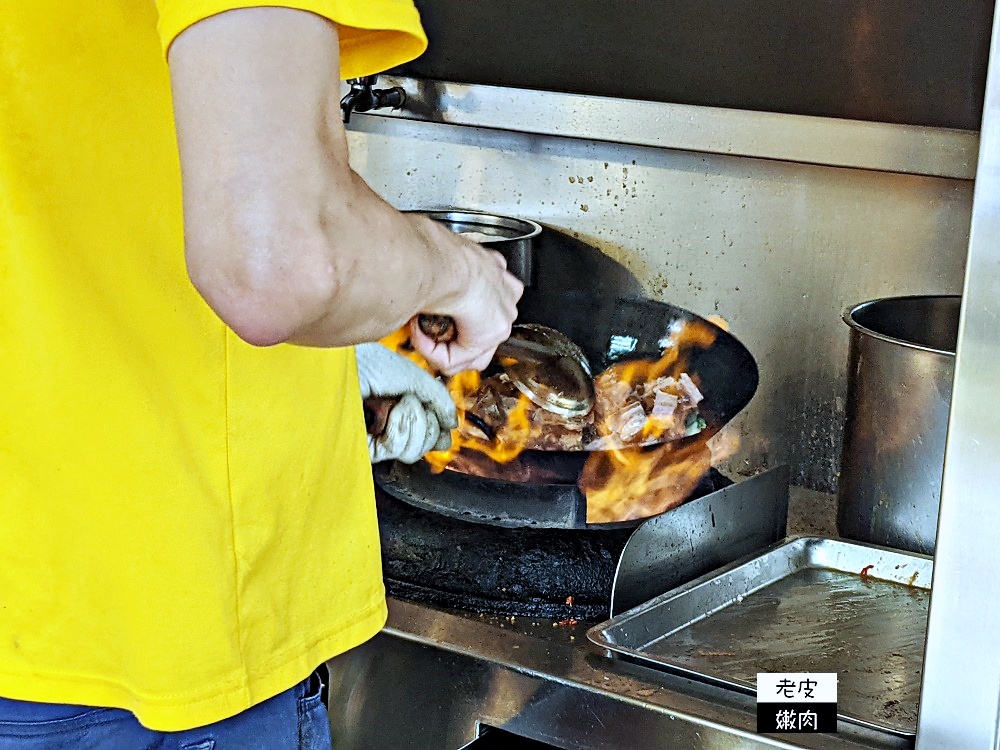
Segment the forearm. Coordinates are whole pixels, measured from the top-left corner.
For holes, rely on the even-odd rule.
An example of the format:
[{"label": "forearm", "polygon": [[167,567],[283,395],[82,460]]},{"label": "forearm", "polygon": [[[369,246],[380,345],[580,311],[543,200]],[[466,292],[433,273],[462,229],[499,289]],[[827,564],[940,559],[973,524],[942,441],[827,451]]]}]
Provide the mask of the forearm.
[{"label": "forearm", "polygon": [[319,308],[320,315],[300,327],[289,340],[304,345],[325,346],[376,340],[399,328],[417,313],[451,309],[456,300],[458,291],[468,287],[473,273],[464,241],[459,244],[448,230],[424,217],[414,214],[401,214],[382,200],[354,172],[349,172],[350,187],[333,192],[318,223],[322,230],[322,240],[338,268],[333,293]]},{"label": "forearm", "polygon": [[335,346],[376,339],[401,326],[418,311],[447,310],[470,280],[476,248],[427,220],[398,213],[373,193],[349,167],[346,139],[339,117],[339,65],[336,27],[315,15],[287,9],[263,8],[228,12],[205,20],[184,32],[171,48],[170,64],[183,179],[187,263],[192,281],[219,316],[246,340],[261,346],[285,341],[317,346]]}]

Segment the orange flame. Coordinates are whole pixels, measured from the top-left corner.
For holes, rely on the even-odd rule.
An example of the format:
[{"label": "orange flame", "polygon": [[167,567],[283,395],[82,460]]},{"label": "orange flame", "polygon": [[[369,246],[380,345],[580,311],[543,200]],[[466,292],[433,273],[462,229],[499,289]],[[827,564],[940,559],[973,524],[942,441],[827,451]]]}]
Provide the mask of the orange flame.
[{"label": "orange flame", "polygon": [[[611,366],[597,378],[598,402],[596,427],[600,435],[616,436],[620,433],[617,421],[621,417],[623,406],[622,394],[631,394],[637,386],[667,377],[679,380],[686,370],[692,348],[706,349],[713,344],[717,334],[714,328],[699,322],[688,322],[675,332],[659,360],[633,360]],[[685,426],[678,423],[678,414],[672,413],[660,415],[650,411],[647,407],[645,421],[638,433],[638,438],[626,442],[636,446],[659,441],[663,436],[673,437]],[[681,391],[677,386],[670,386],[664,392],[680,395]],[[622,442],[608,447],[625,448]],[[701,383],[695,378],[691,380],[699,387]]]},{"label": "orange flame", "polygon": [[[647,448],[615,449],[592,453],[585,464],[578,483],[587,498],[587,523],[604,523],[637,519],[659,514],[680,504],[689,497],[710,467],[734,454],[738,447],[738,435],[725,429],[714,436],[706,432],[681,443],[669,442]],[[651,383],[664,376],[680,380],[688,365],[688,356],[693,348],[704,349],[712,345],[717,335],[716,327],[698,322],[689,322],[676,331],[658,362],[637,361],[615,366],[619,371],[608,370],[599,377],[614,375],[631,389],[642,383]],[[651,442],[666,437],[674,437],[684,428],[675,412],[663,417],[649,412],[640,434],[641,442]],[[712,322],[727,331],[729,326],[720,318]],[[606,415],[602,432],[612,427]],[[672,386],[667,392],[676,392]]]},{"label": "orange flame", "polygon": [[473,371],[465,371],[449,379],[448,387],[457,408],[459,427],[452,431],[452,445],[448,450],[428,453],[424,458],[435,472],[443,471],[463,448],[477,451],[499,464],[510,462],[523,452],[538,432],[531,419],[533,405],[523,394],[507,415],[506,421],[496,432],[496,441],[490,441],[487,437],[474,434],[470,430],[480,431],[466,420],[467,405],[479,389],[481,381],[480,373]]},{"label": "orange flame", "polygon": [[413,348],[410,342],[410,335],[408,327],[405,326],[383,338],[379,342],[388,348],[409,359],[423,369],[435,375],[438,373],[423,356]]},{"label": "orange flame", "polygon": [[[481,381],[480,373],[475,371],[464,371],[450,378],[447,385],[457,408],[459,427],[452,431],[452,445],[448,450],[430,452],[424,458],[434,472],[442,472],[464,448],[478,452],[498,463],[508,463],[522,453],[538,433],[531,420],[533,407],[529,399],[522,395],[507,417],[506,423],[496,430],[496,440],[492,441],[479,434],[480,430],[466,420],[467,405],[479,389]],[[426,359],[412,348],[408,329],[404,327],[383,338],[380,343],[406,357],[427,371],[436,374],[435,370]]]},{"label": "orange flame", "polygon": [[680,504],[687,499],[712,465],[732,455],[738,447],[738,436],[726,429],[712,438],[702,438],[681,444],[669,443],[647,449],[612,450],[592,453],[585,464],[578,484],[587,499],[587,523],[605,523],[643,518],[662,513]]},{"label": "orange flame", "polygon": [[[459,427],[451,432],[452,444],[448,450],[429,452],[424,458],[435,473],[444,470],[461,448],[467,446],[490,454],[494,446],[488,441],[472,435],[466,435],[463,429],[466,423],[466,398],[477,391],[480,385],[480,374],[475,371],[465,371],[449,379],[447,386],[457,409]],[[408,328],[404,326],[380,340],[381,344],[410,360],[433,375],[437,375],[436,369],[420,354],[412,347]],[[495,451],[499,457],[505,456],[505,450]]]}]

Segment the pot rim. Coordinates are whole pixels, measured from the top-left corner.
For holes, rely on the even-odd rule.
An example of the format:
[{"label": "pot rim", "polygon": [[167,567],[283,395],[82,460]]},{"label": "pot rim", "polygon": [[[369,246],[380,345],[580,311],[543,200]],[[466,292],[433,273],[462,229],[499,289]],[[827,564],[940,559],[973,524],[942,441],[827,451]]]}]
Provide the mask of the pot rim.
[{"label": "pot rim", "polygon": [[961,294],[926,294],[924,295],[903,295],[882,297],[865,301],[845,308],[841,318],[849,327],[858,332],[882,341],[912,349],[954,358],[957,353],[953,351],[941,349],[897,338],[874,330],[860,324],[854,319],[854,315],[861,310],[880,303],[907,300],[930,299],[940,300],[949,299],[961,299]]},{"label": "pot rim", "polygon": [[470,209],[447,207],[441,208],[419,209],[406,210],[402,212],[423,215],[433,220],[440,222],[464,223],[487,227],[499,227],[521,233],[515,236],[505,237],[499,235],[480,241],[485,245],[494,244],[502,242],[515,242],[527,240],[533,240],[541,234],[543,227],[537,222],[530,219],[500,214],[496,214]]}]

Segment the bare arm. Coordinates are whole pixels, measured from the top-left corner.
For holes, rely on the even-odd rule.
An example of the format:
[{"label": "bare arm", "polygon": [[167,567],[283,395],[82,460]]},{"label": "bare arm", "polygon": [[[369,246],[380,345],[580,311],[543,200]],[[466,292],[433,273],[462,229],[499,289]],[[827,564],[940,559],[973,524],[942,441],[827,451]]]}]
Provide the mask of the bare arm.
[{"label": "bare arm", "polygon": [[502,257],[465,240],[430,220],[399,213],[375,195],[349,167],[347,145],[339,107],[339,52],[336,26],[316,14],[283,8],[251,8],[231,11],[204,20],[183,32],[170,47],[169,62],[183,178],[186,256],[190,278],[212,308],[241,337],[257,346],[286,342],[315,346],[338,346],[378,339],[403,325],[420,311],[455,316],[460,336],[455,345],[433,347],[424,339],[416,345],[446,372],[485,367],[497,344],[508,335],[522,287],[504,268]]}]

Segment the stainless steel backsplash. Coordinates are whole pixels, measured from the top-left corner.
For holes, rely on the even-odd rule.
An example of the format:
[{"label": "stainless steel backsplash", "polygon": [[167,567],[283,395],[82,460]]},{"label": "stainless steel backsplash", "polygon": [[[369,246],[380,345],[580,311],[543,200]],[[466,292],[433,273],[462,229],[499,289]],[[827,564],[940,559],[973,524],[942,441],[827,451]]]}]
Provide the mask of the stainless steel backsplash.
[{"label": "stainless steel backsplash", "polygon": [[400,209],[456,207],[529,218],[584,239],[629,268],[641,280],[647,295],[703,314],[720,314],[758,359],[761,385],[749,408],[733,423],[742,440],[738,454],[722,470],[749,475],[779,463],[790,463],[793,483],[824,492],[836,491],[846,388],[848,329],[840,319],[844,307],[867,299],[901,294],[961,292],[972,199],[971,181],[812,165],[491,130],[362,115],[353,121],[349,137],[353,166],[375,190]]}]

